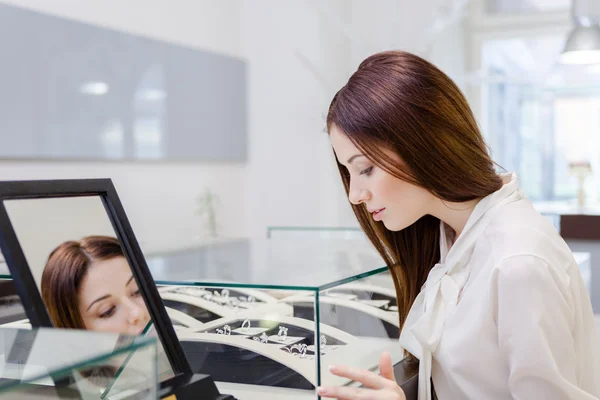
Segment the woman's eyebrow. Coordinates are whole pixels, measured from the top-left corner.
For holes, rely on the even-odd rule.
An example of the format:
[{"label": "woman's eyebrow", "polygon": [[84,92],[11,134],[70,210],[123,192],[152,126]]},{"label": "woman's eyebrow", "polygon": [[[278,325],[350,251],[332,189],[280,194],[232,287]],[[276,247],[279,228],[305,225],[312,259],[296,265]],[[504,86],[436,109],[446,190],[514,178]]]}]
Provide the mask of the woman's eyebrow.
[{"label": "woman's eyebrow", "polygon": [[364,155],[362,154],[356,154],[354,155],[348,159],[347,164],[351,164],[354,160],[355,158],[360,157],[364,157]]},{"label": "woman's eyebrow", "polygon": [[132,275],[127,282],[126,285],[127,287],[129,284],[129,282],[130,284],[133,279],[135,277]]},{"label": "woman's eyebrow", "polygon": [[93,301],[86,310],[87,311],[96,303],[100,301],[110,297],[112,295],[105,295]]}]

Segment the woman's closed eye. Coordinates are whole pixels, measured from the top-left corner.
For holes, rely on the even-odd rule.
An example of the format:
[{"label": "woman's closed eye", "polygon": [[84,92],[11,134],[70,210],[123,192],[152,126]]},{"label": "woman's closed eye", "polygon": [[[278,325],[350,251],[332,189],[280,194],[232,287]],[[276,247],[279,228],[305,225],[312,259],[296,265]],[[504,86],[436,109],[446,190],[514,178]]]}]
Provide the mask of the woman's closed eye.
[{"label": "woman's closed eye", "polygon": [[131,295],[131,297],[137,297],[141,296],[141,293],[139,289],[135,290]]},{"label": "woman's closed eye", "polygon": [[373,169],[373,166],[370,167],[365,169],[360,172],[360,175],[364,175],[369,176],[371,173]]},{"label": "woman's closed eye", "polygon": [[116,308],[114,305],[107,310],[103,312],[99,315],[99,318],[107,318],[111,317],[114,313],[116,309]]}]

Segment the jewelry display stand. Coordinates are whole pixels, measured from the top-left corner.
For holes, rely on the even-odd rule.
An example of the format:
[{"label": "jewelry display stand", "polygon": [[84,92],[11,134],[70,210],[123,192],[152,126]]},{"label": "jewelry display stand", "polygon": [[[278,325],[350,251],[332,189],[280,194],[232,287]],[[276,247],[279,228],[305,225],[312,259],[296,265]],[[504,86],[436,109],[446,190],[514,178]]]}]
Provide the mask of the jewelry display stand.
[{"label": "jewelry display stand", "polygon": [[[180,255],[175,252],[151,255],[149,264],[161,266],[152,272],[166,307],[174,307],[174,299],[197,307],[193,313],[205,317],[202,328],[178,329],[177,334],[186,355],[194,371],[209,374],[218,382],[227,382],[226,387],[261,387],[293,390],[311,394],[316,398],[315,387],[322,385],[358,385],[353,381],[330,374],[327,366],[336,364],[377,371],[379,358],[384,351],[389,352],[395,365],[404,360],[404,351],[398,343],[399,321],[393,284],[383,263],[359,264],[360,260],[377,260],[364,241],[257,239],[244,241],[236,240],[231,252],[227,252],[227,244],[222,242],[215,246],[209,245],[187,250]],[[247,304],[248,290],[269,301],[258,301],[259,296],[254,296],[253,307]],[[249,251],[236,257],[236,250],[243,247]],[[178,307],[179,311],[186,313],[184,307]]]}]

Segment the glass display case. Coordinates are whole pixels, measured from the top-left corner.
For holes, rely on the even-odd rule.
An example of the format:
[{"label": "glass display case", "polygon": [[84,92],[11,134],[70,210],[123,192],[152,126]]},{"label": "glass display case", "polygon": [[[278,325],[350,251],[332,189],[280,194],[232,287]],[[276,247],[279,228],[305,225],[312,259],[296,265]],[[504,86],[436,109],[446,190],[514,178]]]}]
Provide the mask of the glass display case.
[{"label": "glass display case", "polygon": [[318,385],[351,385],[355,383],[329,373],[328,365],[341,364],[377,371],[379,356],[387,350],[396,364],[404,358],[403,350],[398,343],[399,321],[393,283],[382,260],[364,239],[272,238],[264,240],[238,240],[167,253],[148,256],[147,263],[194,372],[210,374],[216,381],[313,391]]},{"label": "glass display case", "polygon": [[[265,398],[266,392],[293,393],[294,398],[316,398],[315,387],[321,385],[357,385],[351,381],[329,374],[328,365],[341,364],[378,371],[378,361],[382,352],[388,351],[395,365],[405,358],[399,343],[399,319],[393,282],[380,257],[365,239],[323,239],[318,236],[314,238],[287,237],[256,240],[238,239],[167,252],[146,254],[146,261],[193,372],[211,375],[216,382],[231,392],[254,393],[248,398]],[[4,325],[25,328],[31,326],[24,316]],[[10,279],[10,275],[3,275],[0,265],[0,278]]]},{"label": "glass display case", "polygon": [[0,399],[32,399],[36,398],[51,399],[157,399],[157,361],[156,338],[137,337],[77,330],[51,329],[46,328],[29,330],[20,329],[2,328],[0,332]]}]

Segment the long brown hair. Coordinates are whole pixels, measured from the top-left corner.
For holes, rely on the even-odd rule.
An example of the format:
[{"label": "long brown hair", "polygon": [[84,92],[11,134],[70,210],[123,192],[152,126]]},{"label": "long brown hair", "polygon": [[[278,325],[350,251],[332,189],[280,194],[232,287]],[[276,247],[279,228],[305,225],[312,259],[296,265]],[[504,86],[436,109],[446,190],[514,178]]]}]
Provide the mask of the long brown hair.
[{"label": "long brown hair", "polygon": [[[450,202],[463,202],[484,197],[500,189],[502,185],[501,177],[497,174],[473,114],[464,96],[452,80],[432,64],[413,54],[397,51],[377,53],[364,60],[346,84],[337,93],[330,104],[327,120],[327,131],[335,127],[348,137],[374,164],[396,177],[424,188],[437,197]],[[351,205],[360,225],[389,268],[394,281],[398,303],[400,330],[403,327],[407,314],[433,266],[439,261],[440,220],[430,215],[425,216],[407,228],[396,232],[387,230],[382,222],[375,222],[364,205]],[[338,167],[347,193],[349,192],[350,176],[346,168],[338,162]],[[403,161],[402,165],[384,151],[392,151]]]},{"label": "long brown hair", "polygon": [[89,267],[93,262],[109,260],[118,257],[125,257],[119,242],[115,237],[101,236],[89,236],[77,241],[67,241],[61,244],[51,252],[42,274],[41,285],[42,297],[54,326],[61,328],[86,329],[79,310],[79,289]]}]

